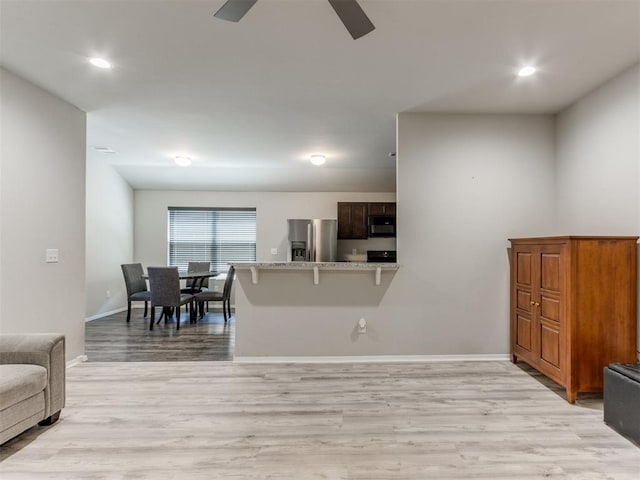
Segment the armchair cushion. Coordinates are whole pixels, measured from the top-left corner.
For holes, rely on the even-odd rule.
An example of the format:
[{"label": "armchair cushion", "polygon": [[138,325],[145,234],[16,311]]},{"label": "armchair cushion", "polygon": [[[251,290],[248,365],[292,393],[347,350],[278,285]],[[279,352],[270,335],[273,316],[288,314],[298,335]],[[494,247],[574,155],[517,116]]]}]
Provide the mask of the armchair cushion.
[{"label": "armchair cushion", "polygon": [[14,334],[12,335],[0,335],[0,444],[19,434],[38,423],[50,424],[57,419],[65,403],[65,340],[63,335],[55,334]]},{"label": "armchair cushion", "polygon": [[17,403],[26,398],[31,397],[41,392],[45,389],[47,382],[47,372],[45,368],[37,365],[15,364],[11,365],[0,365],[0,391],[2,394],[0,397],[0,411]]}]

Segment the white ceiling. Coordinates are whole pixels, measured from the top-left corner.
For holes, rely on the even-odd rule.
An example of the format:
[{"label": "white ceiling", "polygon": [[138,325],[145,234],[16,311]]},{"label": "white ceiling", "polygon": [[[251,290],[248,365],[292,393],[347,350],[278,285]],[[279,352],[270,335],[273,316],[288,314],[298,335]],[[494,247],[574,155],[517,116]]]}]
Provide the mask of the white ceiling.
[{"label": "white ceiling", "polygon": [[[395,160],[387,155],[395,149],[395,114],[406,111],[555,113],[640,59],[640,1],[533,0],[529,1],[447,0],[359,0],[377,30],[354,42],[326,0],[260,0],[238,24],[217,20],[212,15],[225,0],[193,1],[35,0],[0,0],[0,61],[7,68],[88,112],[87,161],[111,162],[134,188],[317,191],[395,191]],[[527,61],[541,68],[536,78],[518,79],[513,72]],[[88,55],[111,58],[116,68],[106,72],[87,64]],[[310,153],[326,153],[328,161],[324,167],[312,167],[307,160]],[[179,154],[194,157],[192,168],[174,167],[172,157]],[[93,146],[107,146],[118,152],[112,155],[97,153]]]}]

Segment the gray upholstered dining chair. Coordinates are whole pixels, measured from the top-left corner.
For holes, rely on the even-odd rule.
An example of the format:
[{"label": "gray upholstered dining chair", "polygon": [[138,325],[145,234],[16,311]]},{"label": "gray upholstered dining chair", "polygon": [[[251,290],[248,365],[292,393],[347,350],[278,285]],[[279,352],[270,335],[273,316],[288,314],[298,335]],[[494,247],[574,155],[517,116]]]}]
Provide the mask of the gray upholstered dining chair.
[{"label": "gray upholstered dining chair", "polygon": [[137,263],[133,264],[122,264],[121,267],[124,277],[127,294],[127,317],[126,321],[130,323],[131,309],[131,301],[144,301],[144,317],[147,317],[148,303],[150,300],[150,293],[147,288],[146,280],[142,278],[143,272],[143,268],[141,263]]},{"label": "gray upholstered dining chair", "polygon": [[151,294],[151,309],[150,330],[153,330],[155,318],[155,306],[163,307],[166,323],[167,309],[175,309],[177,329],[180,330],[180,307],[185,304],[192,305],[189,309],[190,317],[190,322],[194,321],[195,314],[192,303],[195,296],[188,294],[184,294],[180,292],[180,284],[179,275],[177,267],[148,267],[148,272]]},{"label": "gray upholstered dining chair", "polygon": [[225,324],[231,316],[230,301],[231,295],[231,291],[235,274],[235,267],[230,265],[226,278],[222,292],[212,291],[207,291],[194,295],[195,302],[200,305],[201,313],[202,318],[204,315],[204,309],[202,304],[205,302],[216,301],[222,302],[224,319]]},{"label": "gray upholstered dining chair", "polygon": [[[187,293],[191,294],[198,293],[208,288],[209,284],[209,278],[200,279],[186,279],[186,288],[181,289],[181,293]],[[189,261],[188,264],[187,271],[188,273],[199,272],[206,272],[210,270],[211,266],[210,262],[201,262]]]}]

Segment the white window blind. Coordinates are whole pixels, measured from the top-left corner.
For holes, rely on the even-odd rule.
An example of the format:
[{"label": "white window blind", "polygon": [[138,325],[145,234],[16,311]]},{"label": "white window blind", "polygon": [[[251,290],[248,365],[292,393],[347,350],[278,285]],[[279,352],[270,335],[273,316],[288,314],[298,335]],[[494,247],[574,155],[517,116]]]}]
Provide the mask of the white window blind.
[{"label": "white window blind", "polygon": [[189,261],[210,261],[212,270],[224,272],[228,269],[227,262],[240,261],[256,261],[256,209],[231,209],[191,208],[169,207],[168,216],[168,265],[176,266],[181,270],[186,270]]}]

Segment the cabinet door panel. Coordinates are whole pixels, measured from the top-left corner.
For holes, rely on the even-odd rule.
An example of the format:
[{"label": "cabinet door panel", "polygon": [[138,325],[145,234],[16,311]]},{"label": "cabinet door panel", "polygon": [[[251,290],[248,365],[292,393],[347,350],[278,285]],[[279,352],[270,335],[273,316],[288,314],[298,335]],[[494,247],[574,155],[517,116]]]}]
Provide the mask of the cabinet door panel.
[{"label": "cabinet door panel", "polygon": [[346,203],[338,203],[337,211],[338,229],[338,238],[343,239],[347,239],[351,238],[352,234],[352,214],[351,216],[352,209],[350,204]]},{"label": "cabinet door panel", "polygon": [[368,215],[388,216],[392,216],[396,215],[396,204],[391,202],[387,203],[368,203]]},{"label": "cabinet door panel", "polygon": [[530,291],[523,290],[521,289],[517,289],[517,308],[525,311],[531,313],[531,300],[532,296]]},{"label": "cabinet door panel", "polygon": [[560,255],[557,253],[542,253],[541,258],[541,270],[540,287],[545,290],[558,292],[560,289]]},{"label": "cabinet door panel", "polygon": [[351,213],[352,233],[351,238],[356,239],[364,239],[368,238],[368,226],[367,222],[368,218],[368,208],[367,204],[354,203],[352,206]]},{"label": "cabinet door panel", "polygon": [[560,368],[560,334],[558,326],[554,325],[553,322],[548,322],[544,321],[540,323],[540,344],[541,350],[540,354],[542,359],[555,367]]},{"label": "cabinet door panel", "polygon": [[385,206],[385,215],[394,216],[396,215],[396,203],[386,203]]},{"label": "cabinet door panel", "polygon": [[532,286],[532,254],[529,252],[516,252],[517,270],[517,282],[523,285]]},{"label": "cabinet door panel", "polygon": [[516,344],[527,351],[531,352],[532,348],[531,338],[532,338],[531,332],[532,326],[531,319],[521,315],[517,315],[517,325]]},{"label": "cabinet door panel", "polygon": [[369,203],[368,206],[369,211],[369,215],[381,215],[379,216],[385,215],[385,204],[381,203]]},{"label": "cabinet door panel", "polygon": [[560,321],[560,300],[543,295],[542,294],[540,304],[540,314],[542,318],[558,322]]}]

